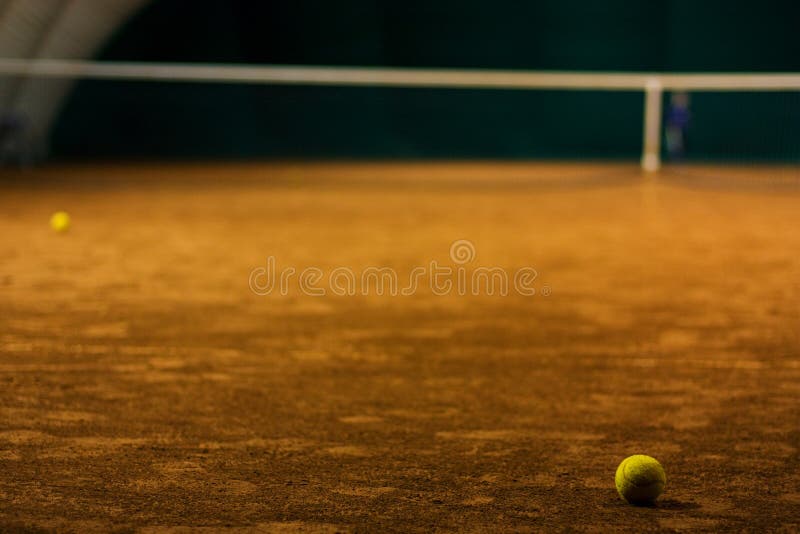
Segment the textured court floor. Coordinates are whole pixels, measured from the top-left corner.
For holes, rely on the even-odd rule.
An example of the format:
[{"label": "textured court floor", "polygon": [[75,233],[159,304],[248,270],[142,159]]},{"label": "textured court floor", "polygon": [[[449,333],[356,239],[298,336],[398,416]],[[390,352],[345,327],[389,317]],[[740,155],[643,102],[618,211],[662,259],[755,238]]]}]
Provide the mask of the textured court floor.
[{"label": "textured court floor", "polygon": [[[0,531],[186,532],[190,526],[225,532],[531,531],[569,529],[596,531],[800,529],[800,188],[730,187],[717,179],[700,184],[689,175],[643,178],[634,166],[529,164],[336,164],[65,167],[0,173]],[[278,269],[392,268],[402,281],[432,261],[452,266],[451,243],[468,239],[476,254],[463,268],[498,267],[507,272],[534,267],[536,295],[436,295],[424,284],[411,296],[308,296],[293,284],[287,294],[255,295],[249,288],[249,275],[272,255]],[[640,509],[623,504],[614,491],[613,472],[623,457],[640,451],[658,457],[666,468],[669,485],[657,507]],[[74,226],[66,236],[52,233],[46,221],[59,208],[71,212]]]}]

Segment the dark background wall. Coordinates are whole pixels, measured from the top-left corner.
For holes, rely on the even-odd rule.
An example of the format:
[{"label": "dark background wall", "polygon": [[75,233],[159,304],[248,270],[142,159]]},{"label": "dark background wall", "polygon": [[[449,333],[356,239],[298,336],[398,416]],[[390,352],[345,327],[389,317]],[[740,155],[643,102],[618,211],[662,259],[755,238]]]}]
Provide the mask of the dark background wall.
[{"label": "dark background wall", "polygon": [[[800,20],[800,2],[771,0],[745,2],[713,0],[519,0],[406,0],[399,2],[372,0],[303,0],[254,2],[250,0],[156,0],[126,25],[105,48],[98,59],[109,60],[574,70],[659,71],[800,71],[797,25]],[[61,115],[53,139],[53,153],[60,158],[113,157],[260,158],[267,157],[398,157],[421,158],[637,157],[641,144],[642,94],[637,92],[587,92],[288,87],[86,81],[79,83]],[[800,98],[795,94],[697,94],[692,97],[693,124],[690,133],[690,154],[696,157],[795,158],[800,152]]]}]

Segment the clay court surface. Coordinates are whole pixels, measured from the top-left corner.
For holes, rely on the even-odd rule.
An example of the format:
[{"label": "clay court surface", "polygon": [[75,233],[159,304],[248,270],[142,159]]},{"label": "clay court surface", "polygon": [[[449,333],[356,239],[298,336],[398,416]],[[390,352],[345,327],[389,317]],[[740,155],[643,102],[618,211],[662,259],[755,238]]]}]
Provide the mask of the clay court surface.
[{"label": "clay court surface", "polygon": [[[798,531],[800,518],[800,188],[759,186],[774,171],[762,170],[730,182],[667,171],[648,179],[633,165],[551,164],[284,164],[262,165],[126,165],[3,171],[0,183],[0,532],[186,532],[198,526],[209,532],[643,531]],[[416,266],[451,265],[450,244],[461,238],[474,244],[476,256],[466,267],[536,268],[535,295],[437,296],[424,286],[411,296],[308,296],[295,287],[288,294],[256,295],[248,287],[249,274],[273,255],[279,269],[392,267],[405,280]],[[612,479],[618,462],[634,452],[657,456],[668,473],[667,489],[656,507],[630,507],[617,497]],[[49,229],[48,217],[59,208],[71,212],[74,228],[62,236]]]}]

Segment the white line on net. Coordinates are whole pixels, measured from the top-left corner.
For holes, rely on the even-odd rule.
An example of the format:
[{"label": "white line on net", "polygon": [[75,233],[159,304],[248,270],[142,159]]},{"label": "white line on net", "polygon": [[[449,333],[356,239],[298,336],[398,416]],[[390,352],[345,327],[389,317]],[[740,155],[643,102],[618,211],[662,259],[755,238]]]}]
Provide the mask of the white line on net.
[{"label": "white line on net", "polygon": [[719,91],[787,91],[800,90],[800,74],[786,73],[710,73],[684,74],[595,72],[520,71],[349,67],[284,66],[268,65],[253,66],[222,64],[187,64],[104,62],[48,59],[32,60],[0,58],[0,75],[44,77],[139,80],[145,81],[319,85],[462,88],[521,89],[631,90],[640,92],[657,83],[664,90],[677,89]]}]

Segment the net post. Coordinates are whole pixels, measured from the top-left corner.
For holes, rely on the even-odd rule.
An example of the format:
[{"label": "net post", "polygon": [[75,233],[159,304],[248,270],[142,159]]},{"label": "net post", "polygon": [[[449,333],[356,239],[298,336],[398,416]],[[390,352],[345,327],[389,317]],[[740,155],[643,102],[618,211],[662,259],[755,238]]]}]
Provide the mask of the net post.
[{"label": "net post", "polygon": [[660,79],[654,77],[647,80],[645,87],[644,119],[643,132],[643,149],[641,161],[642,168],[648,172],[655,172],[660,168],[661,164],[660,152],[662,121],[662,104],[663,86]]}]

